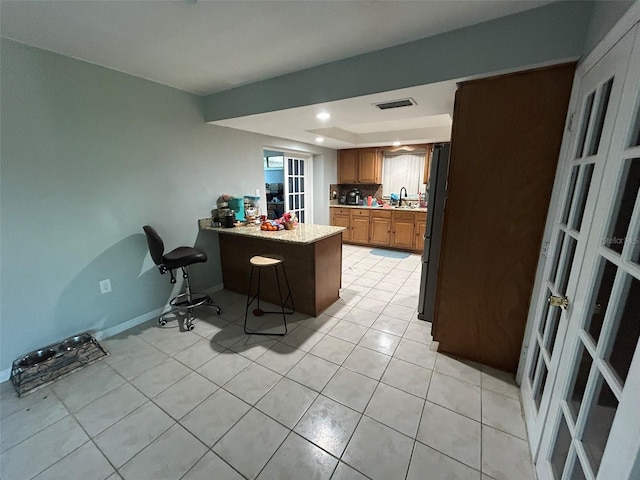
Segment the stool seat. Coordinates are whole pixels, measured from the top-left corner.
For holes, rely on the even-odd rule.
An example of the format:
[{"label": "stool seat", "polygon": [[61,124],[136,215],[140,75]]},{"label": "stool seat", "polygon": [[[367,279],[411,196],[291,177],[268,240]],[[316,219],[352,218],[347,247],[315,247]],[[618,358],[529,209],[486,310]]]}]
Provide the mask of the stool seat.
[{"label": "stool seat", "polygon": [[257,267],[264,267],[275,266],[282,263],[282,259],[263,256],[253,256],[250,260],[251,265]]}]

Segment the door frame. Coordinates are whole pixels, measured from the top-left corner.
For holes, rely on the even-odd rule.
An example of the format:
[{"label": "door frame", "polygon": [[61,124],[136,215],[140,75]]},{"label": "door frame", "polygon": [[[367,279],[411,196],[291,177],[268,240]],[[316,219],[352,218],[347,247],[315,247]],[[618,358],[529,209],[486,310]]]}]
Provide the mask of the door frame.
[{"label": "door frame", "polygon": [[[306,212],[305,223],[309,224],[313,223],[314,216],[313,193],[314,180],[313,177],[313,161],[315,156],[312,152],[304,151],[300,151],[269,145],[262,145],[262,151],[266,150],[282,152],[284,157],[284,163],[283,167],[284,171],[283,198],[286,206],[288,203],[288,184],[287,175],[288,167],[286,159],[287,155],[305,160],[305,172],[304,176],[305,180],[305,208]],[[285,211],[291,210],[290,208],[286,208]],[[266,202],[266,194],[265,199]]]},{"label": "door frame", "polygon": [[311,224],[313,223],[314,214],[313,203],[313,154],[309,152],[296,151],[292,150],[282,149],[284,156],[284,177],[285,181],[284,186],[285,211],[290,211],[294,209],[288,204],[289,200],[288,177],[288,167],[287,156],[297,159],[305,161],[305,172],[303,177],[305,186],[304,197],[305,195],[305,218],[304,223]]}]

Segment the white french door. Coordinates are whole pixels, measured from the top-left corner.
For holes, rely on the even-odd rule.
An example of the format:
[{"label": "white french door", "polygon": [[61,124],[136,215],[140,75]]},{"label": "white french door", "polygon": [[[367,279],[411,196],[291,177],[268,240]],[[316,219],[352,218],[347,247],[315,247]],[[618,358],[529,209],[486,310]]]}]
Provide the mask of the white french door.
[{"label": "white french door", "polygon": [[312,184],[312,156],[299,153],[284,152],[284,172],[285,178],[284,189],[285,211],[295,213],[300,223],[313,223],[312,200],[311,186]]},{"label": "white french door", "polygon": [[[522,395],[529,439],[534,459],[538,450],[550,403],[568,326],[576,311],[575,305],[578,295],[578,283],[585,258],[586,244],[590,233],[597,200],[606,164],[608,152],[632,45],[632,39],[626,39],[579,79],[579,90],[574,102],[576,112],[573,116],[561,185],[560,204],[552,228],[542,286],[537,294],[533,330],[530,338],[522,384]],[[549,299],[561,302],[566,298],[569,303],[568,308],[553,306]]]},{"label": "white french door", "polygon": [[[580,80],[578,101],[581,105],[578,128],[572,134],[570,156],[566,161],[568,170],[563,187],[564,199],[553,228],[552,248],[545,270],[546,282],[536,298],[535,332],[531,337],[522,391],[537,476],[541,479],[630,479],[634,462],[640,453],[640,242],[640,39],[635,26]],[[569,300],[566,309],[545,305],[542,300],[546,295]]]}]

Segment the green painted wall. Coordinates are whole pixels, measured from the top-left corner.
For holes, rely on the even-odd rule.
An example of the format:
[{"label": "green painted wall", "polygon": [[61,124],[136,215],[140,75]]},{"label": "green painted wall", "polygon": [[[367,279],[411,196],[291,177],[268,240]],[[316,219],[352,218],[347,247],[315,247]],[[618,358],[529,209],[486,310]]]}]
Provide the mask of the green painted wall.
[{"label": "green painted wall", "polygon": [[636,1],[632,0],[611,0],[603,1],[602,0],[594,3],[593,11],[590,22],[585,41],[584,50],[585,55],[591,52],[595,47],[604,37],[631,6]]},{"label": "green painted wall", "polygon": [[[221,283],[216,234],[198,233],[197,219],[207,217],[219,193],[253,194],[258,187],[264,193],[263,146],[307,150],[317,154],[314,168],[322,174],[316,181],[335,182],[336,151],[209,125],[203,121],[203,98],[145,80],[3,39],[1,43],[1,187],[0,370],[6,370],[17,356],[84,330],[104,330],[144,315],[165,305],[172,292],[168,276],[161,276],[149,258],[142,226],[151,223],[163,237],[168,250],[180,245],[200,245],[209,255],[209,263],[192,267],[195,287],[208,288]],[[328,192],[318,186],[315,201],[317,223],[328,223]],[[98,281],[110,277],[113,291],[101,296]],[[325,168],[333,172],[333,178],[324,178]]]},{"label": "green painted wall", "polygon": [[581,55],[592,8],[592,2],[563,1],[401,45],[361,55],[210,95],[205,98],[205,119],[211,121],[337,100],[414,86],[519,68],[565,59],[577,58]]}]

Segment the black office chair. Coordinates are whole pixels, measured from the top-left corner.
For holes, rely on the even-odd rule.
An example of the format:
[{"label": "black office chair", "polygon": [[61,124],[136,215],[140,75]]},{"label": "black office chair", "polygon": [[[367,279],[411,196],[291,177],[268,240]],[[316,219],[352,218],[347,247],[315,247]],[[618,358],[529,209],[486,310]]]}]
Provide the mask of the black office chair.
[{"label": "black office chair", "polygon": [[158,320],[160,326],[165,326],[167,322],[165,317],[180,310],[187,310],[187,317],[183,327],[188,330],[194,330],[192,310],[197,307],[203,306],[215,308],[219,316],[223,310],[205,293],[192,293],[188,270],[188,266],[197,263],[203,263],[207,261],[206,253],[191,247],[179,247],[164,255],[164,243],[154,228],[147,225],[143,227],[146,234],[149,250],[154,263],[158,266],[161,274],[170,273],[172,283],[177,283],[173,270],[181,267],[185,281],[185,293],[181,293],[170,301],[171,310],[161,315]]}]

